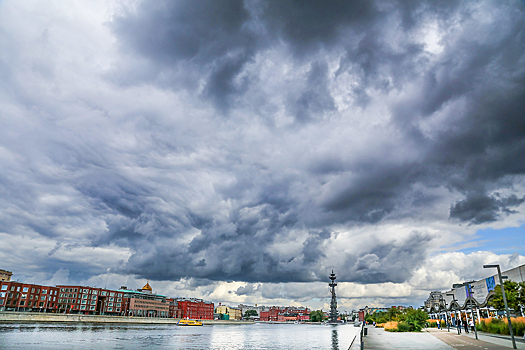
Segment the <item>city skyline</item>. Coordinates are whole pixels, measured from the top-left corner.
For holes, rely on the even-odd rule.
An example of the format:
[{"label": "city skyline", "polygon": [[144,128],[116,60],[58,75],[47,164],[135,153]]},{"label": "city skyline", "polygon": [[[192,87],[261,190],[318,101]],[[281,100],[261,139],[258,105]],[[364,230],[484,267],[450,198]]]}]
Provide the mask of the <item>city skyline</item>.
[{"label": "city skyline", "polygon": [[503,270],[525,264],[525,162],[525,3],[518,0],[505,2],[407,1],[177,1],[113,0],[50,2],[0,0],[0,145],[0,267],[25,283],[94,285],[112,288],[153,280],[157,293],[226,303],[304,306],[314,309],[329,309],[328,275],[336,272],[338,310],[395,305],[421,306],[431,290],[447,290],[452,284],[487,277],[483,264],[500,264]]}]

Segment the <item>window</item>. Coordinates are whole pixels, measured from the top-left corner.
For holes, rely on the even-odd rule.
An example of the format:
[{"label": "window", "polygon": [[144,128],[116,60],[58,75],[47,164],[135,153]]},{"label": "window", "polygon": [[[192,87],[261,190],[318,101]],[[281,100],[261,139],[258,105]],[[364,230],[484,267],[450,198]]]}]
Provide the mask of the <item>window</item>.
[{"label": "window", "polygon": [[118,308],[117,307],[116,312],[120,312],[120,309]]},{"label": "window", "polygon": [[20,302],[20,306],[24,306],[25,304],[25,300],[23,300]]},{"label": "window", "polygon": [[5,285],[5,284],[1,286],[1,290],[3,290],[3,291],[8,289],[8,285]]},{"label": "window", "polygon": [[86,310],[86,305],[81,305],[80,309],[82,310]]},{"label": "window", "polygon": [[37,287],[36,293],[39,294],[40,293],[40,289],[38,288]]},{"label": "window", "polygon": [[108,306],[113,306],[113,304],[114,303],[110,302],[109,301]]},{"label": "window", "polygon": [[82,299],[88,299],[88,295],[84,295],[83,294]]},{"label": "window", "polygon": [[121,303],[117,303],[116,306],[119,307],[121,306]]},{"label": "window", "polygon": [[0,299],[0,305],[3,305],[4,304],[4,300],[2,299]]},{"label": "window", "polygon": [[96,299],[97,297],[94,295],[92,295],[92,299]]},{"label": "window", "polygon": [[53,301],[56,301],[56,297],[53,297]]},{"label": "window", "polygon": [[43,307],[44,303],[45,302],[40,302],[39,305],[41,307]]},{"label": "window", "polygon": [[122,301],[120,297],[119,299],[118,297],[117,302],[121,302]]},{"label": "window", "polygon": [[110,313],[112,310],[112,308],[110,307],[107,309]]},{"label": "window", "polygon": [[46,297],[45,296],[41,296],[40,300],[43,301],[44,301]]},{"label": "window", "polygon": [[116,294],[112,292],[111,291],[109,295],[112,297]]},{"label": "window", "polygon": [[20,287],[18,285],[17,290],[17,292],[20,292]]},{"label": "window", "polygon": [[42,292],[43,294],[47,294],[47,289],[43,289]]},{"label": "window", "polygon": [[120,293],[119,292],[118,297],[122,297],[122,293]]},{"label": "window", "polygon": [[64,292],[65,290],[66,289],[62,288],[61,287],[60,292]]},{"label": "window", "polygon": [[21,297],[21,299],[26,299],[27,298],[27,294],[22,294]]},{"label": "window", "polygon": [[12,286],[11,289],[11,291],[14,291],[15,290],[15,286]]},{"label": "window", "polygon": [[83,293],[88,293],[88,289],[83,289]]},{"label": "window", "polygon": [[90,310],[95,310],[95,306],[90,306]]},{"label": "window", "polygon": [[111,297],[110,296],[109,301],[114,301],[114,299],[115,298]]},{"label": "window", "polygon": [[82,300],[81,303],[83,304],[87,304],[87,300]]},{"label": "window", "polygon": [[76,287],[74,290],[75,294],[78,290]]},{"label": "window", "polygon": [[90,304],[92,305],[96,305],[96,301],[94,300],[92,300]]},{"label": "window", "polygon": [[5,292],[0,292],[0,298],[5,298],[5,297],[7,293]]},{"label": "window", "polygon": [[25,293],[27,293],[29,289],[28,287],[23,287],[23,288],[22,292]]},{"label": "window", "polygon": [[73,294],[68,294],[68,297],[71,298],[73,297]]},{"label": "window", "polygon": [[35,293],[35,288],[32,288],[31,291],[31,293]]},{"label": "window", "polygon": [[92,293],[93,295],[97,295],[98,291],[97,290],[93,290]]},{"label": "window", "polygon": [[107,293],[104,291],[102,291],[101,294],[101,296],[106,296]]},{"label": "window", "polygon": [[13,297],[13,293],[9,293],[9,298],[12,298]]}]

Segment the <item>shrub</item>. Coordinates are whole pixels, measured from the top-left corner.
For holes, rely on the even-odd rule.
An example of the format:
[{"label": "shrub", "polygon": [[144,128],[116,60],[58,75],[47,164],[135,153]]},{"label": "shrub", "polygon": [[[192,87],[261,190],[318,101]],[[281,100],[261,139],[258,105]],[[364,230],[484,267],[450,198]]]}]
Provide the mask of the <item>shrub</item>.
[{"label": "shrub", "polygon": [[390,321],[383,324],[382,325],[385,330],[385,331],[396,332],[398,331],[398,322],[394,321]]},{"label": "shrub", "polygon": [[428,327],[432,328],[436,328],[437,326],[437,320],[433,319],[429,319],[426,321],[428,325]]},{"label": "shrub", "polygon": [[399,322],[397,326],[397,330],[400,332],[407,332],[411,331],[411,325],[406,321],[401,321],[403,322]]}]

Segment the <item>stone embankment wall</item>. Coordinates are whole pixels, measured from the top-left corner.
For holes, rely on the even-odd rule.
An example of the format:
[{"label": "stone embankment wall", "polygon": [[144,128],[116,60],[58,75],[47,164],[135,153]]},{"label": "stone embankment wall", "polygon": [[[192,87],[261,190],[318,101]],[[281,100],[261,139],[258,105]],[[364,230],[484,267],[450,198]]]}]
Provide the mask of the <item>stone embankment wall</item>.
[{"label": "stone embankment wall", "polygon": [[[161,318],[150,318],[138,317],[116,316],[90,315],[66,314],[42,313],[17,312],[0,312],[0,323],[12,322],[15,323],[26,323],[55,322],[84,323],[111,323],[134,324],[176,324],[179,319]],[[253,321],[218,320],[201,320],[204,325],[224,325],[253,324]]]}]

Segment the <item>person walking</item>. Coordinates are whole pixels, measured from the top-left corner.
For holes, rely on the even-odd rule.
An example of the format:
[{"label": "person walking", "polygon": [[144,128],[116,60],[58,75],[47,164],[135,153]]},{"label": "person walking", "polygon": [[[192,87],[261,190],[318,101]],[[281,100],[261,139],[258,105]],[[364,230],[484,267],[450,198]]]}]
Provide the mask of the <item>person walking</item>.
[{"label": "person walking", "polygon": [[469,333],[467,319],[466,318],[462,320],[464,321],[462,321],[465,332],[465,333]]},{"label": "person walking", "polygon": [[469,323],[472,331],[474,331],[475,324],[474,323],[473,319],[471,319]]},{"label": "person walking", "polygon": [[461,321],[459,317],[459,316],[456,315],[455,322],[455,323],[457,330],[459,336],[461,333]]}]

